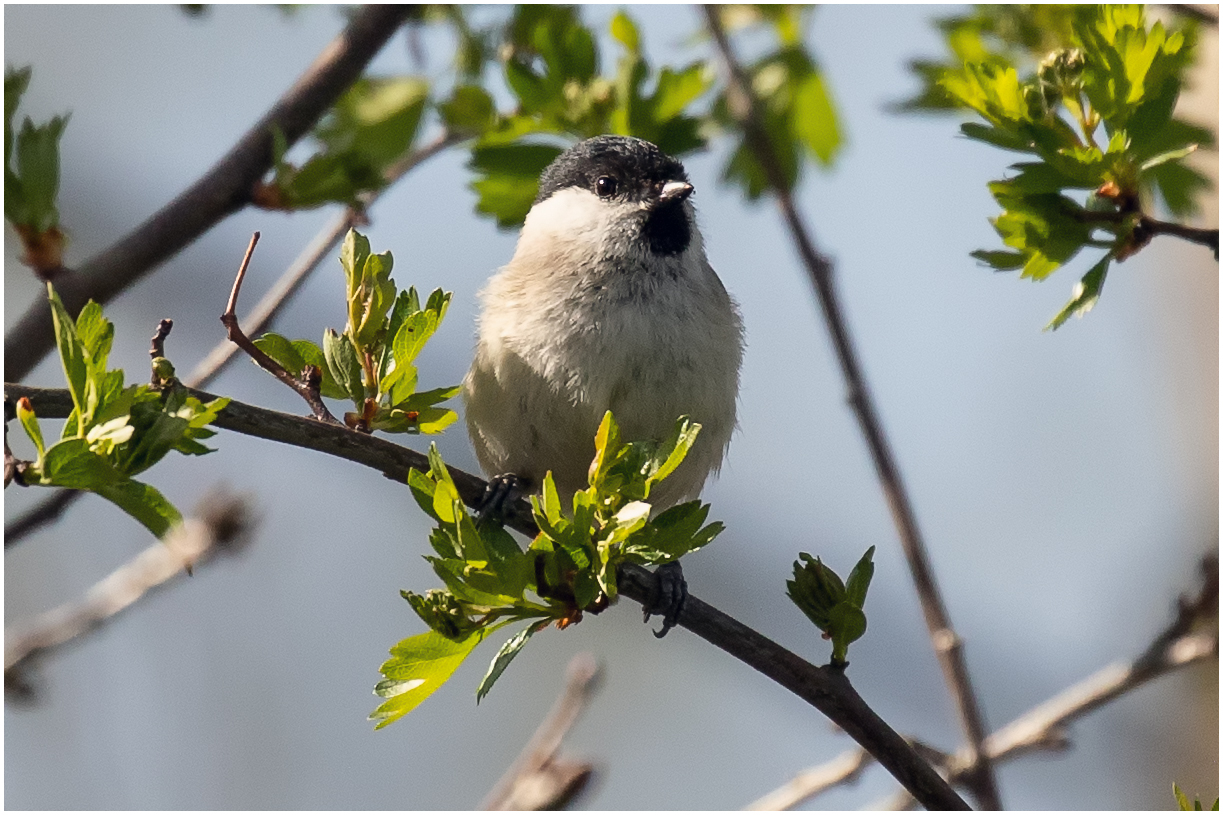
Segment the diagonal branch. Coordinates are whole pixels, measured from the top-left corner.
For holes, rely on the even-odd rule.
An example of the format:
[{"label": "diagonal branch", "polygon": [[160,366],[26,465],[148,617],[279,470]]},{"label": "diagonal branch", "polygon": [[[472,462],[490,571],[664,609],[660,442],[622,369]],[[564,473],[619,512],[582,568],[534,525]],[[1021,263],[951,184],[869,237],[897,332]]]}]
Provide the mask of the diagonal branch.
[{"label": "diagonal branch", "polygon": [[[305,134],[361,72],[408,15],[412,7],[396,5],[370,5],[354,14],[348,26],[324,51],[297,82],[202,178],[125,237],[72,272],[56,276],[56,290],[70,313],[76,314],[89,299],[103,304],[147,274],[224,218],[248,204],[251,187],[273,166],[272,132],[279,128],[290,146]],[[22,380],[54,345],[50,309],[44,297],[33,304],[5,337],[4,363],[7,379]]]},{"label": "diagonal branch", "polygon": [[1001,803],[992,769],[982,746],[986,730],[965,662],[961,640],[954,631],[937,585],[915,515],[868,387],[833,284],[831,261],[817,250],[792,197],[748,79],[734,55],[715,6],[704,5],[703,9],[708,27],[728,75],[726,92],[728,108],[744,132],[746,143],[763,170],[806,269],[824,315],[848,391],[848,399],[864,435],[884,491],[916,587],[932,642],[957,708],[973,756],[972,773],[964,779],[984,809],[1000,810]]},{"label": "diagonal branch", "polygon": [[6,688],[29,686],[21,678],[21,670],[33,656],[65,644],[111,620],[150,591],[184,574],[184,569],[223,551],[231,551],[243,541],[250,526],[250,508],[244,498],[222,494],[205,497],[194,516],[175,529],[162,541],[157,541],[132,560],[95,585],[81,601],[65,604],[28,620],[9,624],[5,631],[5,666]]},{"label": "diagonal branch", "polygon": [[[873,755],[918,800],[929,809],[968,809],[966,804],[924,758],[869,707],[841,671],[813,665],[691,594],[677,623],[765,675],[817,708]],[[384,439],[337,426],[231,401],[220,413],[212,426],[328,454],[376,469],[393,480],[403,484],[410,469],[428,470],[428,457]],[[37,414],[47,418],[66,418],[74,407],[67,389],[47,389],[6,382],[5,398],[29,397]],[[643,567],[627,564],[617,577],[621,595],[646,604],[657,591],[657,578]],[[470,507],[480,506],[486,489],[486,481],[450,466],[449,470],[461,498]],[[537,533],[528,503],[521,499],[506,509],[506,525],[531,537]],[[206,402],[217,397],[194,389],[190,394]]]}]

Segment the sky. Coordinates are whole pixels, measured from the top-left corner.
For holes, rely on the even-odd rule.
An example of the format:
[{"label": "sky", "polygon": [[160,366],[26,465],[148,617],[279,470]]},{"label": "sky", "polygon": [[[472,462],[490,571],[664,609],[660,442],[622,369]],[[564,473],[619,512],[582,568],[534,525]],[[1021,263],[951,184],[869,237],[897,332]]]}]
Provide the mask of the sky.
[{"label": "sky", "polygon": [[[916,89],[906,61],[941,53],[931,21],[948,7],[829,5],[813,14],[807,37],[832,87],[848,144],[833,170],[807,174],[796,198],[820,246],[836,263],[836,285],[991,729],[1110,663],[1136,655],[1169,620],[1175,595],[1193,585],[1197,559],[1218,547],[1218,267],[1206,250],[1164,237],[1114,271],[1097,308],[1054,334],[1041,331],[1089,264],[1082,260],[1039,284],[979,268],[968,252],[996,246],[986,182],[1003,176],[1011,157],[958,137],[954,119],[897,115],[887,107]],[[538,635],[478,708],[473,692],[495,648],[480,649],[433,698],[395,725],[375,733],[368,720],[378,668],[392,643],[423,630],[398,590],[426,591],[438,582],[425,562],[427,523],[404,489],[376,473],[279,444],[221,433],[205,459],[166,458],[148,478],[183,510],[218,482],[254,496],[261,525],[248,550],[159,591],[105,628],[40,662],[38,704],[5,709],[5,806],[20,809],[472,808],[495,784],[558,695],[569,659],[588,651],[604,666],[602,689],[566,742],[566,754],[595,761],[599,778],[581,805],[598,809],[736,809],[854,745],[810,707],[684,630],[655,641],[630,602],[567,630]],[[812,552],[842,572],[876,545],[868,634],[852,648],[849,676],[864,697],[895,729],[951,751],[961,737],[877,481],[804,274],[772,204],[748,205],[718,181],[728,144],[686,160],[709,258],[743,311],[747,337],[737,432],[721,477],[703,492],[728,531],[684,564],[691,592],[815,662],[827,660],[827,646],[783,594],[797,552]],[[36,121],[71,110],[62,148],[61,218],[70,235],[69,266],[111,244],[197,178],[286,90],[343,24],[337,10],[218,6],[199,19],[168,6],[5,6],[5,62],[35,69],[22,109]],[[1157,682],[1073,726],[1071,752],[1021,758],[998,768],[1002,799],[1010,808],[1168,808],[1172,781],[1205,797],[1217,794],[1218,668],[1207,665]],[[373,208],[368,234],[375,251],[392,250],[399,284],[455,292],[447,320],[419,361],[423,388],[458,383],[470,363],[479,286],[512,255],[516,235],[475,216],[464,156],[455,150],[422,165]],[[263,233],[243,294],[252,305],[332,213],[282,215],[249,210],[232,216],[106,307],[117,328],[112,363],[140,372],[158,319],[175,320],[167,354],[184,371],[224,337],[218,318],[251,231]],[[91,497],[5,554],[5,625],[76,597],[152,542],[148,534],[106,502]],[[285,336],[314,338],[344,322],[343,275],[333,259],[314,275],[274,328]],[[690,38],[700,21],[690,6],[633,7],[654,61],[688,62],[707,53]],[[245,361],[228,368],[211,389],[245,402],[302,414],[300,399]],[[9,326],[40,293],[6,231],[4,315]],[[878,768],[813,805],[856,809],[892,792],[895,784]],[[460,423],[437,441],[448,463],[479,471]],[[397,34],[373,65],[382,74],[413,70],[405,39]],[[42,496],[12,487],[4,494],[7,520]],[[424,39],[429,71],[445,70],[447,42]],[[63,381],[52,359],[26,381],[51,386]],[[602,32],[615,8],[589,7],[585,17]],[[1203,85],[1209,119],[1217,127],[1217,86]],[[1217,226],[1217,199],[1205,202],[1201,225]]]}]

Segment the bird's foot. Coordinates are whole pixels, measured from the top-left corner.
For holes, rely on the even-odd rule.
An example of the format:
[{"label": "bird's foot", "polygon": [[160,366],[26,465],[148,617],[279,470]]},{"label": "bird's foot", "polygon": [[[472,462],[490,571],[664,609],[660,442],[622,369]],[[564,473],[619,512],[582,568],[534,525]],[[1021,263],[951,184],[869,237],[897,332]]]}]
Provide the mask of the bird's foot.
[{"label": "bird's foot", "polygon": [[657,578],[655,590],[648,605],[644,606],[644,621],[648,623],[651,615],[662,615],[663,623],[661,630],[653,632],[657,638],[662,638],[676,625],[685,605],[688,595],[687,586],[680,563],[677,561],[659,566],[654,573]]},{"label": "bird's foot", "polygon": [[484,494],[476,511],[479,521],[502,525],[515,502],[529,492],[529,485],[527,481],[512,473],[506,473],[489,478]]}]

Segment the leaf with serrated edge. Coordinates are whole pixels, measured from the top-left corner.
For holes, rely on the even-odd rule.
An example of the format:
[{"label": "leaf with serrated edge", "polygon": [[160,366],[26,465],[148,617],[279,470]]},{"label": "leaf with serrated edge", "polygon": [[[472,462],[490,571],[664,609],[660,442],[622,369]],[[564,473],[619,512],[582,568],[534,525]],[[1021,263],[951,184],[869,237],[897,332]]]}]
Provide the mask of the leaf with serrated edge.
[{"label": "leaf with serrated edge", "polygon": [[550,620],[546,619],[536,622],[511,637],[502,647],[492,661],[486,674],[481,681],[477,689],[477,705],[486,696],[511,662],[526,644],[530,637],[547,626]]},{"label": "leaf with serrated edge", "polygon": [[459,666],[491,629],[482,629],[474,632],[464,640],[456,642],[432,631],[403,640],[391,649],[391,658],[381,666],[380,671],[386,678],[377,684],[374,692],[387,700],[378,706],[368,718],[377,722],[375,729],[384,727],[411,711],[446,682]]}]

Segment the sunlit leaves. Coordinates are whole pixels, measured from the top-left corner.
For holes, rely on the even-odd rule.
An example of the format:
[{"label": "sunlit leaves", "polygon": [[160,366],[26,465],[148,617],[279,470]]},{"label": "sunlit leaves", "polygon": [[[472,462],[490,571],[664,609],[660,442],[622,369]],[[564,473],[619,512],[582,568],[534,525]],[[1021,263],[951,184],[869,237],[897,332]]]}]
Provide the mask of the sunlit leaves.
[{"label": "sunlit leaves", "polygon": [[64,487],[95,492],[121,508],[160,538],[183,519],[173,505],[153,487],[131,478],[153,466],[172,450],[197,456],[211,451],[200,442],[215,432],[208,428],[229,400],[220,398],[205,404],[190,394],[173,378],[158,388],[148,385],[123,387],[123,371],[105,368],[115,331],[97,303],[89,302],[74,321],[51,286],[47,286],[60,360],[74,405],[58,442],[47,448],[40,425],[27,399],[20,400],[16,410],[18,419],[37,450],[38,458],[23,470],[22,481],[28,485]]},{"label": "sunlit leaves", "polygon": [[[447,659],[465,656],[476,639],[504,626],[526,622],[498,651],[477,690],[477,701],[483,698],[532,636],[552,623],[562,629],[583,619],[585,613],[597,613],[617,598],[616,573],[622,563],[657,564],[670,562],[709,543],[722,529],[721,523],[704,524],[710,507],[694,501],[673,507],[652,518],[653,508],[647,500],[653,486],[675,470],[695,441],[700,426],[683,417],[664,442],[623,442],[611,412],[606,414],[596,436],[596,456],[590,468],[590,488],[576,492],[565,507],[550,473],[545,477],[541,494],[530,499],[539,533],[525,551],[499,524],[472,519],[436,447],[429,448],[429,473],[411,471],[407,483],[417,503],[437,524],[429,538],[434,554],[426,557],[445,587],[421,595],[406,591],[402,595],[435,636],[411,638],[397,645],[399,664],[416,666],[393,683],[391,675],[378,687],[406,694],[402,707],[379,707],[374,718],[395,718],[413,707],[437,686],[420,680],[442,675],[441,669],[427,674],[419,666],[433,663],[439,637],[456,643],[445,652]],[[445,662],[446,677],[455,667]]]},{"label": "sunlit leaves", "polygon": [[938,82],[907,105],[912,109],[970,108],[987,122],[964,124],[963,135],[1004,149],[1029,154],[1038,160],[1011,165],[1014,175],[989,187],[1004,212],[991,221],[1009,251],[976,251],[973,256],[996,270],[1020,270],[1023,277],[1044,279],[1087,247],[1105,249],[1048,328],[1059,328],[1071,314],[1084,315],[1097,300],[1111,261],[1121,261],[1141,249],[1150,238],[1142,229],[1142,214],[1149,211],[1155,194],[1175,217],[1192,213],[1195,194],[1209,183],[1183,161],[1199,147],[1213,145],[1213,134],[1172,117],[1192,54],[1193,27],[1169,31],[1159,21],[1148,25],[1142,6],[1105,5],[1070,7],[980,7],[969,16],[942,21],[953,60],[942,66],[924,62],[917,70],[929,82]]},{"label": "sunlit leaves", "polygon": [[271,332],[254,341],[256,345],[295,377],[302,376],[307,366],[314,366],[320,372],[319,391],[324,397],[350,400],[355,408],[344,417],[350,426],[358,429],[417,434],[438,434],[458,418],[454,411],[439,405],[459,394],[458,386],[418,391],[417,356],[442,323],[452,295],[437,288],[422,304],[414,287],[400,292],[391,278],[393,259],[390,252],[373,253],[366,237],[350,229],[341,249],[340,262],[345,274],[348,323],[342,333],[326,328],[321,348],[308,340],[290,340]]},{"label": "sunlit leaves", "polygon": [[802,552],[794,564],[794,577],[786,583],[788,596],[833,645],[831,661],[834,666],[847,666],[847,651],[850,644],[863,636],[868,625],[863,609],[867,592],[874,571],[872,546],[866,552],[844,581],[818,558]]}]

